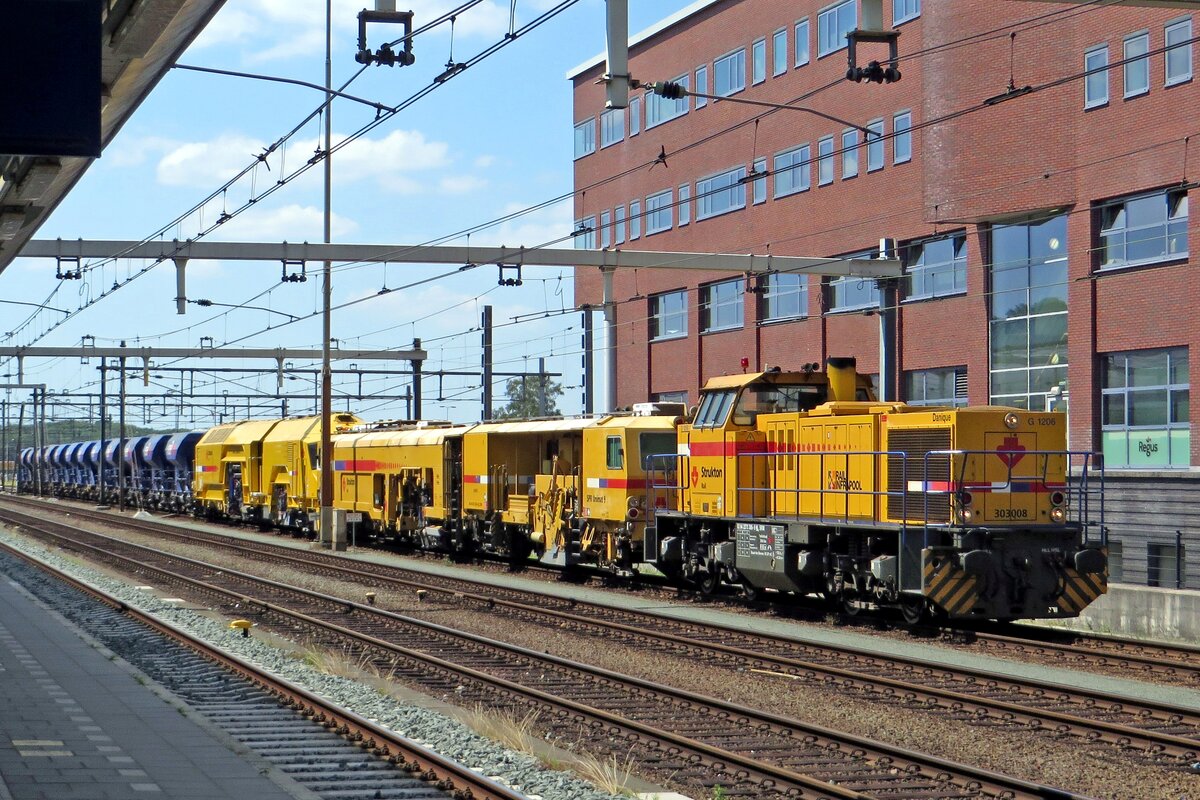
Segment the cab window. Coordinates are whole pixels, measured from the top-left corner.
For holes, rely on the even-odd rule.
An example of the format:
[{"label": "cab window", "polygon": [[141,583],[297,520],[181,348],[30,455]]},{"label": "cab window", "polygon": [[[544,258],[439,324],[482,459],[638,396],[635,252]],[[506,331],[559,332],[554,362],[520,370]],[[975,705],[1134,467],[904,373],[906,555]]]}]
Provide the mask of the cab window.
[{"label": "cab window", "polygon": [[624,453],[620,436],[608,436],[606,444],[607,464],[607,468],[611,470],[623,469],[623,457]]},{"label": "cab window", "polygon": [[694,427],[718,427],[723,425],[737,390],[731,389],[706,393],[702,399],[693,424]]},{"label": "cab window", "polygon": [[[649,469],[653,466],[661,469],[665,464],[669,464],[677,452],[677,438],[674,432],[649,432],[640,434],[639,441],[639,450],[643,469]],[[660,456],[667,456],[670,458],[664,458]]]},{"label": "cab window", "polygon": [[759,414],[764,414],[808,411],[827,401],[827,386],[807,384],[795,385],[781,385],[759,384],[747,387],[739,399],[735,413],[735,418],[749,417],[751,421]]}]

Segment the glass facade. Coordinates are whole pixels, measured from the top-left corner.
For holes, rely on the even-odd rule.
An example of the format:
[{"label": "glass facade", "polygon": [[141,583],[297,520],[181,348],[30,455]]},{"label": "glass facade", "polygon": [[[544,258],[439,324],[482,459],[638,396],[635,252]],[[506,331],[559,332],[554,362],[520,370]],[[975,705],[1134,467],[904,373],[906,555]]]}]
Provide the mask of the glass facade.
[{"label": "glass facade", "polygon": [[650,235],[672,229],[672,213],[673,199],[671,189],[646,197],[646,234]]},{"label": "glass facade", "polygon": [[848,46],[846,34],[855,29],[857,22],[857,0],[846,0],[821,11],[818,15],[818,56],[822,57]]},{"label": "glass facade", "polygon": [[745,50],[742,49],[716,60],[713,65],[714,77],[714,93],[721,96],[729,96],[741,91],[745,88],[746,75]]},{"label": "glass facade", "polygon": [[1102,356],[1101,440],[1106,467],[1153,468],[1189,467],[1190,458],[1190,414],[1188,348],[1174,348],[1113,353]]},{"label": "glass facade", "polygon": [[[651,128],[675,118],[685,115],[688,111],[689,100],[687,96],[676,99],[671,99],[652,93],[644,94],[646,106],[646,129]],[[673,82],[679,83],[685,90],[690,88],[690,78],[686,74],[674,78]]]},{"label": "glass facade", "polygon": [[602,113],[600,118],[601,126],[601,148],[607,147],[618,143],[624,140],[625,132],[625,109],[611,109]]},{"label": "glass facade", "polygon": [[696,186],[696,219],[701,220],[744,208],[746,204],[746,191],[743,181],[746,177],[746,168],[742,166],[708,178],[698,180]]},{"label": "glass facade", "polygon": [[590,118],[574,126],[574,158],[579,158],[595,152],[596,146],[595,118]]},{"label": "glass facade", "polygon": [[1020,224],[994,226],[990,233],[989,283],[991,304],[989,339],[991,403],[1044,411],[1051,389],[1066,390],[1067,370],[1067,215]]},{"label": "glass facade", "polygon": [[893,24],[899,24],[919,17],[921,12],[921,4],[920,0],[893,0]]},{"label": "glass facade", "polygon": [[650,340],[656,340],[683,337],[687,335],[687,290],[680,290],[651,296],[649,302]]}]

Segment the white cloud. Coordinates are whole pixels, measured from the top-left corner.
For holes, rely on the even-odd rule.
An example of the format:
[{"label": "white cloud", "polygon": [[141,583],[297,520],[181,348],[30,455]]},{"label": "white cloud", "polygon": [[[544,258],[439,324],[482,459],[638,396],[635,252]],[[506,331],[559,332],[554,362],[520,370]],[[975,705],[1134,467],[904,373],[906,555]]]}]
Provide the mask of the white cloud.
[{"label": "white cloud", "polygon": [[176,140],[154,136],[143,136],[141,137],[118,137],[103,153],[104,163],[110,166],[122,168],[140,166],[153,156],[157,156],[173,150],[182,144]]},{"label": "white cloud", "polygon": [[[551,241],[554,248],[569,248],[573,246],[573,239],[559,241],[570,234],[573,224],[571,202],[567,200],[520,217],[474,235],[472,241],[479,244],[534,247]],[[519,204],[509,204],[498,216],[512,213],[526,207]]]},{"label": "white cloud", "polygon": [[244,10],[227,5],[209,23],[197,38],[192,46],[199,49],[233,43],[245,42],[261,31],[260,19]]},{"label": "white cloud", "polygon": [[[274,209],[253,208],[234,218],[211,234],[214,239],[237,241],[260,241],[319,242],[323,240],[324,211],[319,207],[290,204]],[[334,240],[339,240],[357,231],[359,225],[351,219],[334,213],[331,220],[331,229]]]},{"label": "white cloud", "polygon": [[473,166],[480,169],[485,169],[491,166],[495,163],[495,156],[488,154],[476,156],[473,162]]},{"label": "white cloud", "polygon": [[442,193],[455,195],[466,194],[480,190],[487,186],[487,181],[473,175],[460,175],[443,177],[439,183],[439,188]]},{"label": "white cloud", "polygon": [[[416,193],[426,188],[411,174],[444,169],[452,164],[446,142],[428,140],[421,131],[397,130],[380,139],[361,138],[336,151],[333,157],[333,177],[339,185],[373,180],[381,190],[404,194]],[[160,184],[212,189],[240,172],[266,147],[265,141],[233,132],[208,141],[159,144],[167,151],[158,163],[157,178]],[[293,140],[268,158],[274,177],[283,170],[290,174],[317,149],[317,139]],[[320,182],[321,170],[309,170],[304,181]],[[334,135],[335,142],[345,135]]]}]

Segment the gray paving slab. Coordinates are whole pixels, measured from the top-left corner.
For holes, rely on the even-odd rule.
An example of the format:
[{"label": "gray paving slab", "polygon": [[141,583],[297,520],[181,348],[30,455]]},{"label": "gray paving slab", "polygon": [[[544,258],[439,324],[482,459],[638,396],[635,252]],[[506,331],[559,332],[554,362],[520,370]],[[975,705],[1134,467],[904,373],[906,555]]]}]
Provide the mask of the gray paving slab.
[{"label": "gray paving slab", "polygon": [[0,571],[0,800],[138,800],[157,797],[184,797],[208,800],[283,800],[313,796],[259,758],[248,759],[231,750],[232,740],[201,721],[187,716],[149,687],[147,678],[91,641],[60,616],[39,604]]}]

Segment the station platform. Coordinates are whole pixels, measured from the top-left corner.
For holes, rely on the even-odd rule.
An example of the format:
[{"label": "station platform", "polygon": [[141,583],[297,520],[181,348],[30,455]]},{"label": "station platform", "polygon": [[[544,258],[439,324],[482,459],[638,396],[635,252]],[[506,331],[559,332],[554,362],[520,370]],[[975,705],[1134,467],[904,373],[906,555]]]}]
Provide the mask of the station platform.
[{"label": "station platform", "polygon": [[184,798],[194,800],[314,798],[312,794],[252,754],[242,755],[234,751],[236,744],[222,733],[184,715],[164,697],[159,696],[133,668],[84,636],[69,622],[41,605],[0,571],[0,800],[125,800],[131,798]]}]

